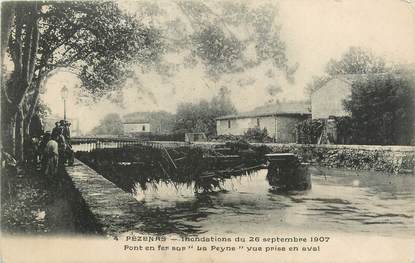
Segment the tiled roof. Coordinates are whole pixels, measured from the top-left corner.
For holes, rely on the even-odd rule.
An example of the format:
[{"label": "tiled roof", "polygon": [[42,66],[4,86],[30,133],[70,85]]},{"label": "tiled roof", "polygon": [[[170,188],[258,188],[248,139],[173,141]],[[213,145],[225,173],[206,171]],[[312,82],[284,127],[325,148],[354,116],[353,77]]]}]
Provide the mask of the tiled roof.
[{"label": "tiled roof", "polygon": [[375,73],[355,74],[340,74],[327,79],[320,87],[313,91],[314,92],[325,86],[328,82],[334,79],[338,79],[343,81],[351,85],[356,82],[364,82],[375,79],[380,80],[385,77],[392,75],[396,77],[402,77],[406,74],[413,74],[415,71],[413,66],[410,67],[406,67],[401,69],[396,69],[396,72]]},{"label": "tiled roof", "polygon": [[148,112],[133,112],[135,113],[130,113],[123,116],[122,119],[124,120],[123,123],[126,124],[144,123],[148,123],[149,122],[149,118],[148,117],[150,113]]},{"label": "tiled roof", "polygon": [[150,122],[146,120],[135,120],[133,121],[124,121],[123,124],[146,124]]},{"label": "tiled roof", "polygon": [[239,114],[235,114],[223,116],[216,118],[217,120],[232,119],[240,118],[255,117],[260,117],[278,115],[290,115],[307,114],[311,114],[310,109],[310,105],[305,102],[282,102],[284,103],[279,103],[266,105],[258,107],[251,111],[245,112]]}]

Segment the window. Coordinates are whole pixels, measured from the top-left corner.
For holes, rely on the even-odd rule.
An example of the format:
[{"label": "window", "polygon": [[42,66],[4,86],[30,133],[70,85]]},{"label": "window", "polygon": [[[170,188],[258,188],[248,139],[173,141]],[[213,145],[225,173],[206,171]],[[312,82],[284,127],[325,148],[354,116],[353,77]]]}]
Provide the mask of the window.
[{"label": "window", "polygon": [[257,126],[260,127],[260,118],[257,118]]},{"label": "window", "polygon": [[231,120],[228,120],[228,128],[231,128]]},{"label": "window", "polygon": [[142,131],[145,131],[145,126],[143,124],[142,129]]}]

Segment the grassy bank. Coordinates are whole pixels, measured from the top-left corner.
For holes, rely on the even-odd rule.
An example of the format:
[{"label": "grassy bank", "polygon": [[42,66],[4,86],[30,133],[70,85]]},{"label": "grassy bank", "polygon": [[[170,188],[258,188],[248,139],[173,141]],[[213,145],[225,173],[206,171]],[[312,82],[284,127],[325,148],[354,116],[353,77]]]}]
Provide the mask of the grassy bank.
[{"label": "grassy bank", "polygon": [[59,175],[55,178],[47,178],[35,169],[18,169],[18,171],[3,171],[1,179],[1,228],[3,233],[12,234],[62,234],[85,233],[95,233],[96,230],[78,194],[67,177],[63,169],[60,170]]},{"label": "grassy bank", "polygon": [[2,172],[1,185],[2,185],[1,192],[2,209],[1,210],[1,227],[3,232],[12,233],[45,233],[50,231],[50,228],[45,224],[46,208],[47,204],[49,203],[50,193],[46,186],[47,185],[46,180],[37,173],[28,173],[27,171],[21,170],[17,172],[7,172],[3,170]]}]

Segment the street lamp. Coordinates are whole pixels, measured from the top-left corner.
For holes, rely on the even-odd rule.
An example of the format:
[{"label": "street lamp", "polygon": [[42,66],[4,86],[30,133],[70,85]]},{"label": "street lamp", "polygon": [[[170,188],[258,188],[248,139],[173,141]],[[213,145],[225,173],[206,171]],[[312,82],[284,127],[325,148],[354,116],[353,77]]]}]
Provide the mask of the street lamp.
[{"label": "street lamp", "polygon": [[68,92],[69,93],[67,88],[65,87],[67,86],[63,86],[63,88],[61,90],[61,98],[63,99],[64,105],[64,119],[66,122],[66,100],[68,96]]}]

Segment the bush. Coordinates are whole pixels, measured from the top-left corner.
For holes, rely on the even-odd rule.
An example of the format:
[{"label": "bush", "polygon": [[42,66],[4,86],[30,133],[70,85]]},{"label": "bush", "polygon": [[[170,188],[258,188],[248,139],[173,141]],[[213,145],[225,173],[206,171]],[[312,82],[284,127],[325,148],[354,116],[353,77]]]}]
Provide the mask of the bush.
[{"label": "bush", "polygon": [[351,118],[346,116],[344,117],[337,117],[335,118],[337,127],[337,144],[357,144],[354,140],[353,133],[353,123]]},{"label": "bush", "polygon": [[255,127],[253,128],[249,128],[244,134],[244,139],[250,142],[264,142],[268,141],[268,133],[266,128],[262,129],[262,131],[259,127]]},{"label": "bush", "polygon": [[321,134],[323,130],[324,126],[324,121],[322,120],[316,120],[308,119],[303,121],[296,126],[297,132],[297,143],[304,144],[317,144],[319,137]]},{"label": "bush", "polygon": [[415,132],[415,111],[413,110],[415,106],[415,79],[414,74],[409,75],[390,73],[381,75],[369,75],[365,78],[353,83],[350,98],[344,101],[345,110],[350,113],[352,121],[353,143],[358,144],[383,145],[410,145],[413,139],[413,135]]}]

